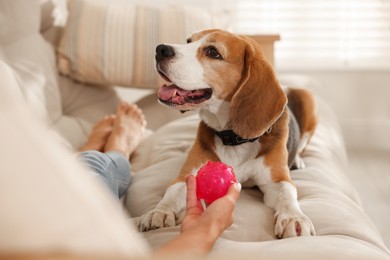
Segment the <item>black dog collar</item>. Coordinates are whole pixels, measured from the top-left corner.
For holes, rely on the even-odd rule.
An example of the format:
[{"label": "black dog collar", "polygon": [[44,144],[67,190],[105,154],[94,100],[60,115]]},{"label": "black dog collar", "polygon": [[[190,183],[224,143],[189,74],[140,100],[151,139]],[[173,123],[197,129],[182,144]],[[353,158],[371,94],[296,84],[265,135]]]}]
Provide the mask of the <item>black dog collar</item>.
[{"label": "black dog collar", "polygon": [[259,139],[260,137],[261,136],[249,139],[243,138],[234,133],[232,130],[227,130],[221,131],[219,132],[214,130],[215,134],[220,138],[224,145],[234,146],[242,144],[248,142],[253,142]]}]

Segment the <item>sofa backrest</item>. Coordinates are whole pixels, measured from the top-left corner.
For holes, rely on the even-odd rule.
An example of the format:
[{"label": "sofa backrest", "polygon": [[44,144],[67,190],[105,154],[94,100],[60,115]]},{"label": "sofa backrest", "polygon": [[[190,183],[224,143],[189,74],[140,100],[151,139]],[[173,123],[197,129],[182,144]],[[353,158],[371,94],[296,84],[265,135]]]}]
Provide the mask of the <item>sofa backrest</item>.
[{"label": "sofa backrest", "polygon": [[59,88],[57,81],[57,72],[55,62],[55,57],[53,47],[45,41],[40,32],[40,6],[38,0],[27,1],[19,0],[8,1],[6,0],[0,0],[0,14],[2,26],[0,28],[0,51],[2,54],[2,58],[14,71],[19,81],[20,90],[24,96],[26,101],[30,108],[35,114],[49,125],[54,124],[60,117],[62,113]]}]

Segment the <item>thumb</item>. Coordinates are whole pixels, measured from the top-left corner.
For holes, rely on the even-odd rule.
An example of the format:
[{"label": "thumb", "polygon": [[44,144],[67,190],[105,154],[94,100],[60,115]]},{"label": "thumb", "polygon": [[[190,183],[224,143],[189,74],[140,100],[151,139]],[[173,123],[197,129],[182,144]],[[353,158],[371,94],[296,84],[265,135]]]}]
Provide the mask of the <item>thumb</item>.
[{"label": "thumb", "polygon": [[230,186],[226,195],[225,196],[230,198],[234,203],[236,202],[239,196],[241,189],[242,188],[240,183],[239,182],[235,182]]}]

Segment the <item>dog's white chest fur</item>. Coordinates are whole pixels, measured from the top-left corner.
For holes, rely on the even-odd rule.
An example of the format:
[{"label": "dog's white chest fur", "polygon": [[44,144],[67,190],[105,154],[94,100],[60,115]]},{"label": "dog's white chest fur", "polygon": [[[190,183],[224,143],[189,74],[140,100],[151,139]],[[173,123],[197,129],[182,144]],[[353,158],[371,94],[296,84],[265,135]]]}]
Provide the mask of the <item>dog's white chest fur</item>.
[{"label": "dog's white chest fur", "polygon": [[224,130],[228,122],[230,106],[230,102],[228,102],[212,97],[206,105],[199,111],[199,115],[202,121],[208,125],[210,127],[217,131],[221,131]]},{"label": "dog's white chest fur", "polygon": [[[257,177],[263,178],[266,183],[269,179],[269,169],[263,165],[263,158],[256,158],[257,155],[262,145],[258,141],[245,143],[235,146],[224,145],[219,137],[215,135],[214,140],[216,149],[215,151],[221,161],[228,165],[233,167],[238,181],[242,183]],[[210,103],[200,110],[200,118],[210,127],[217,131],[227,130],[226,129],[228,122],[230,106],[230,103],[213,97]]]},{"label": "dog's white chest fur", "polygon": [[270,179],[270,170],[264,165],[262,157],[256,157],[261,147],[261,145],[258,141],[245,143],[235,146],[228,146],[223,144],[219,137],[215,136],[214,139],[216,147],[216,152],[221,161],[228,165],[232,166],[236,175],[237,180],[241,183],[246,187],[253,186],[254,181],[262,183],[267,183]]},{"label": "dog's white chest fur", "polygon": [[224,145],[219,137],[215,136],[214,138],[216,146],[216,154],[220,157],[221,161],[229,163],[234,167],[238,167],[244,163],[250,160],[254,160],[260,149],[261,145],[257,141],[253,142],[249,142],[234,146],[230,146]]}]

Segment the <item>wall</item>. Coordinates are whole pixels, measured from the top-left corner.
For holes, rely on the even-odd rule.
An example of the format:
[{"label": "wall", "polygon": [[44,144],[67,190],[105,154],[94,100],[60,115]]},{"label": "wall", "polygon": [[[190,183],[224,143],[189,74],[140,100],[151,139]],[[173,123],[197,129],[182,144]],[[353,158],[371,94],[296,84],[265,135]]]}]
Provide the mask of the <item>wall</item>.
[{"label": "wall", "polygon": [[283,70],[277,73],[282,74],[291,73],[304,75],[312,78],[318,81],[320,85],[319,91],[321,96],[326,99],[336,112],[339,119],[348,148],[353,149],[377,149],[390,151],[390,70],[376,71],[308,71]]},{"label": "wall", "polygon": [[199,9],[197,10],[194,9],[194,12],[205,11],[213,15],[214,19],[215,27],[227,29],[230,25],[234,10],[235,10],[236,2],[238,0],[163,0],[165,1],[157,0],[126,0],[134,3],[148,5],[155,5],[159,6],[160,5],[164,6],[175,5],[185,5],[194,7]]}]

